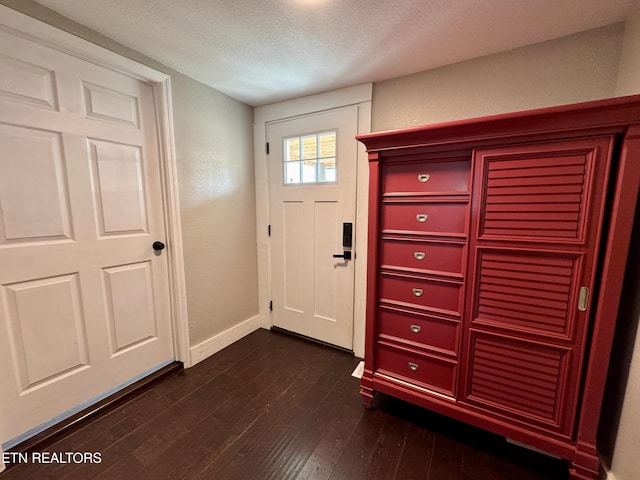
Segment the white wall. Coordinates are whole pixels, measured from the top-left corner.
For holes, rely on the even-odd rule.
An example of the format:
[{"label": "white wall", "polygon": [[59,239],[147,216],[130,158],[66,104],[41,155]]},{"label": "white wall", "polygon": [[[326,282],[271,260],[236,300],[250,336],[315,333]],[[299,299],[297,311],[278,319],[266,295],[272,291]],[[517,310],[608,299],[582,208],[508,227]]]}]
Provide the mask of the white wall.
[{"label": "white wall", "polygon": [[616,92],[616,96],[620,96],[636,94],[640,93],[640,11],[628,19],[625,24],[624,37],[619,67]]},{"label": "white wall", "polygon": [[253,150],[253,113],[251,108],[183,75],[173,77],[174,118],[179,187],[191,345],[197,345],[226,330],[256,315],[258,311]]},{"label": "white wall", "polygon": [[374,84],[372,130],[378,131],[453,120],[605,98],[614,96],[623,31],[623,24],[609,26],[521,48]]}]

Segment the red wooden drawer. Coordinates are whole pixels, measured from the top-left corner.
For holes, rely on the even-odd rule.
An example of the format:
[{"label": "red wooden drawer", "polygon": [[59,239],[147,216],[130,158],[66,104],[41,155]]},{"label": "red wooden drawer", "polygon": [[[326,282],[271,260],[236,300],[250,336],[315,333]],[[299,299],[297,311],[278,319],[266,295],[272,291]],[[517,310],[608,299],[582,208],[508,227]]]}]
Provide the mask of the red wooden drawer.
[{"label": "red wooden drawer", "polygon": [[443,393],[450,396],[454,396],[457,370],[457,363],[425,355],[420,355],[415,352],[398,348],[379,342],[377,346],[377,354],[376,373],[383,374],[414,384]]},{"label": "red wooden drawer", "polygon": [[450,273],[462,275],[463,270],[462,265],[464,245],[429,242],[417,242],[387,239],[381,242],[381,261],[382,267],[396,267],[424,271]]},{"label": "red wooden drawer", "polygon": [[386,203],[382,205],[381,214],[381,225],[383,231],[396,231],[422,233],[445,234],[466,234],[466,221],[467,203],[447,203],[433,202],[431,203]]},{"label": "red wooden drawer", "polygon": [[382,178],[382,188],[383,194],[404,193],[465,193],[469,191],[469,182],[470,160],[457,161],[433,163],[399,164],[385,166]]},{"label": "red wooden drawer", "polygon": [[443,312],[448,314],[459,315],[460,309],[461,284],[440,281],[419,279],[410,277],[405,277],[382,274],[380,282],[380,296],[382,301],[395,302],[400,302],[428,308]]},{"label": "red wooden drawer", "polygon": [[379,334],[403,341],[413,342],[418,346],[426,348],[439,350],[456,356],[458,348],[458,342],[459,322],[420,315],[383,308],[379,312]]}]

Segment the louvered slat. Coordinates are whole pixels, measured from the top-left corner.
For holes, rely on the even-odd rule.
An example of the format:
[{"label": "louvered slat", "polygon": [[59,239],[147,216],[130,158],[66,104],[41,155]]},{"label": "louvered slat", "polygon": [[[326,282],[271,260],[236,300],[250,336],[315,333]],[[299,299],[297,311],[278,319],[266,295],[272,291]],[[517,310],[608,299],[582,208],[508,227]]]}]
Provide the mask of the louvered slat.
[{"label": "louvered slat", "polygon": [[[571,292],[571,287],[576,271],[575,260],[565,256],[523,251],[517,254],[488,251],[480,252],[478,292],[474,318],[493,320],[515,329],[522,327],[538,330],[542,332],[561,333],[566,332],[568,327],[568,308]],[[527,282],[525,288],[522,284],[523,280]]]},{"label": "louvered slat", "polygon": [[562,373],[563,361],[562,351],[499,337],[493,337],[483,334],[476,334],[473,338],[473,359],[470,380],[470,397],[476,402],[498,405],[509,411],[535,416],[548,421],[557,422],[559,384]]},{"label": "louvered slat", "polygon": [[484,194],[487,212],[482,219],[482,234],[501,237],[530,237],[579,239],[581,235],[581,222],[584,212],[584,187],[587,164],[587,153],[582,154],[568,153],[564,155],[550,153],[545,157],[528,158],[519,160],[510,158],[489,160],[486,165],[487,176]]}]

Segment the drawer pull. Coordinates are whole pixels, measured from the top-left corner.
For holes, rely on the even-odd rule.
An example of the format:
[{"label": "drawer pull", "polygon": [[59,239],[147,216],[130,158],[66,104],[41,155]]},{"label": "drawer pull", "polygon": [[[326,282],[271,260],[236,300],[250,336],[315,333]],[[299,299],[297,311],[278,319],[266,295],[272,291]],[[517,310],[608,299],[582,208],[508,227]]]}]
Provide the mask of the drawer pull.
[{"label": "drawer pull", "polygon": [[420,333],[421,329],[421,327],[417,325],[411,325],[410,328],[413,333]]},{"label": "drawer pull", "polygon": [[423,289],[414,288],[412,291],[413,293],[416,297],[420,297],[422,296],[424,292]]},{"label": "drawer pull", "polygon": [[425,253],[423,252],[416,252],[418,251],[414,252],[414,257],[418,260],[423,260],[425,257]]},{"label": "drawer pull", "polygon": [[424,183],[428,182],[430,178],[430,175],[428,174],[419,174],[418,177],[419,182]]},{"label": "drawer pull", "polygon": [[426,222],[428,219],[428,215],[426,214],[417,214],[416,217],[417,220],[422,223]]},{"label": "drawer pull", "polygon": [[411,362],[409,362],[408,365],[411,370],[415,372],[416,371],[417,371],[419,367],[418,364]]}]

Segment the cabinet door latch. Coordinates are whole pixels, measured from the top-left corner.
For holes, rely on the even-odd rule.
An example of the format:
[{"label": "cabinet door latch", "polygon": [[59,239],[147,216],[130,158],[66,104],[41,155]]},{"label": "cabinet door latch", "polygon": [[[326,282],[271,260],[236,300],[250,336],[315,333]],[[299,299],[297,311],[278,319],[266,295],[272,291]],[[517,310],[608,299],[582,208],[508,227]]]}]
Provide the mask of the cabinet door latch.
[{"label": "cabinet door latch", "polygon": [[589,297],[589,288],[585,287],[581,287],[579,292],[578,303],[578,310],[583,312],[587,310]]}]

